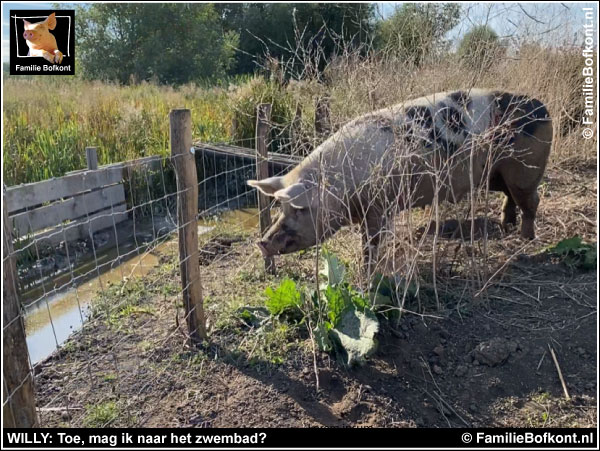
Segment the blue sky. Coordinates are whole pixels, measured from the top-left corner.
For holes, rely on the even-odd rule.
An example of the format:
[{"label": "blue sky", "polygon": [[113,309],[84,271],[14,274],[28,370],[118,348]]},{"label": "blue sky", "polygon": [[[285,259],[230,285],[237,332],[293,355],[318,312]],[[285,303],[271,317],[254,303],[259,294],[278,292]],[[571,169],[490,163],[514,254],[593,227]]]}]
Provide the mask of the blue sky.
[{"label": "blue sky", "polygon": [[[563,40],[571,41],[573,36],[582,30],[583,18],[582,7],[590,7],[597,8],[595,3],[521,3],[464,3],[463,8],[466,12],[461,23],[451,31],[448,37],[453,38],[459,37],[475,25],[488,23],[501,36],[510,39],[529,37],[542,40],[555,45],[563,45]],[[2,48],[3,62],[8,60],[9,13],[10,9],[52,9],[53,3],[47,2],[32,3],[4,2],[2,6]],[[392,13],[403,2],[376,2],[381,15],[385,17]]]}]

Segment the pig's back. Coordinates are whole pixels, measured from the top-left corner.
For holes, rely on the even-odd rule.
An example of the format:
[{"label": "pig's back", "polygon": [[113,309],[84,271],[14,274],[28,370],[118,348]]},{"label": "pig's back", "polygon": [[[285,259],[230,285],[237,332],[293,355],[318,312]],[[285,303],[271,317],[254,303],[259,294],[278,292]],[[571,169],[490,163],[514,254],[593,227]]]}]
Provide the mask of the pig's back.
[{"label": "pig's back", "polygon": [[[302,174],[311,172],[320,164],[337,173],[344,167],[350,168],[358,180],[364,179],[361,175],[368,176],[369,168],[381,159],[382,155],[390,156],[394,160],[402,154],[412,154],[431,155],[434,148],[440,156],[452,157],[461,155],[466,141],[484,133],[494,125],[494,115],[499,113],[497,102],[498,91],[486,89],[469,89],[434,93],[423,97],[417,98],[363,115],[347,123],[323,143],[296,168],[289,178],[294,179]],[[394,155],[390,155],[390,148],[394,150]]]},{"label": "pig's back", "polygon": [[391,119],[398,139],[403,139],[412,144],[418,144],[412,148],[420,147],[424,150],[436,147],[450,154],[455,153],[462,144],[470,137],[484,133],[491,126],[493,109],[493,95],[490,90],[474,89],[441,92],[407,101],[389,108],[380,110],[382,114]]}]

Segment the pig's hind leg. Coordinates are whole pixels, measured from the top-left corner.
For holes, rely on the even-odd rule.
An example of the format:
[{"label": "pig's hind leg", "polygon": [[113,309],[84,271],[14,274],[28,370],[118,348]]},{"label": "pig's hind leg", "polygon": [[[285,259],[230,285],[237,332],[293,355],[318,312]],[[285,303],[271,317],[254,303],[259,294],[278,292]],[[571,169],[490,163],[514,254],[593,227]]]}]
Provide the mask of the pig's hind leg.
[{"label": "pig's hind leg", "polygon": [[552,123],[546,108],[541,102],[535,99],[519,102],[519,110],[525,114],[515,116],[511,126],[514,130],[514,139],[512,146],[514,152],[513,157],[504,160],[499,171],[513,200],[522,211],[521,236],[526,239],[535,239],[534,223],[538,206],[540,201],[537,191],[538,186],[542,179],[551,148],[553,133]]},{"label": "pig's hind leg", "polygon": [[521,190],[515,187],[510,188],[511,193],[516,203],[522,211],[521,232],[521,236],[526,239],[535,239],[535,229],[534,225],[537,209],[540,201],[536,185],[535,189],[526,191]]},{"label": "pig's hind leg", "polygon": [[516,208],[517,206],[511,194],[507,191],[505,194],[505,198],[502,205],[501,225],[505,231],[508,231],[511,227],[516,225],[517,221],[517,212]]},{"label": "pig's hind leg", "polygon": [[503,192],[505,196],[502,206],[501,220],[501,224],[504,231],[507,232],[517,223],[517,205],[510,192],[501,174],[498,173],[490,178],[490,190]]},{"label": "pig's hind leg", "polygon": [[511,226],[516,225],[517,219],[517,212],[516,207],[518,206],[522,212],[521,231],[521,237],[528,239],[535,239],[535,234],[534,223],[539,202],[539,197],[537,191],[537,182],[525,188],[521,188],[514,183],[506,183],[505,178],[499,173],[490,179],[490,189],[496,191],[502,191],[506,195],[502,207],[501,225],[506,232],[510,230]]}]

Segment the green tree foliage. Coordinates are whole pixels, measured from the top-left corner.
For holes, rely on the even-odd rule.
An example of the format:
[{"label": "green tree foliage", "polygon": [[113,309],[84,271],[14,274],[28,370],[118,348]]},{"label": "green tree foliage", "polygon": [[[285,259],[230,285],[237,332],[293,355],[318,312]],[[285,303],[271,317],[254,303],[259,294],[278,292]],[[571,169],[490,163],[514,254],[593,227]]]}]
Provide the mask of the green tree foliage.
[{"label": "green tree foliage", "polygon": [[238,33],[240,37],[240,47],[236,57],[236,73],[253,73],[258,65],[267,55],[285,61],[296,58],[295,49],[300,47],[314,56],[317,60],[315,65],[322,70],[326,60],[336,51],[336,43],[342,41],[348,45],[356,47],[370,39],[373,25],[374,6],[370,4],[270,3],[255,3],[215,5],[221,16],[224,30]]},{"label": "green tree foliage", "polygon": [[233,65],[235,48],[238,44],[236,32],[223,32],[218,14],[213,4],[183,4],[137,3],[107,4],[95,3],[78,8],[76,26],[79,59],[84,78],[111,80],[127,83],[131,81],[152,80],[162,83],[176,84],[203,79],[213,79],[224,76]]},{"label": "green tree foliage", "polygon": [[492,28],[486,25],[481,25],[475,27],[465,34],[461,41],[457,52],[462,61],[470,65],[478,67],[485,66],[491,62],[501,48],[498,36]]},{"label": "green tree foliage", "polygon": [[425,57],[437,51],[445,49],[447,44],[444,37],[449,31],[457,25],[460,19],[461,9],[460,4],[450,3],[437,4],[431,3],[424,4],[406,3],[401,6],[389,17],[378,23],[377,28],[377,43],[380,48],[395,52],[400,56],[415,64],[420,64]]}]

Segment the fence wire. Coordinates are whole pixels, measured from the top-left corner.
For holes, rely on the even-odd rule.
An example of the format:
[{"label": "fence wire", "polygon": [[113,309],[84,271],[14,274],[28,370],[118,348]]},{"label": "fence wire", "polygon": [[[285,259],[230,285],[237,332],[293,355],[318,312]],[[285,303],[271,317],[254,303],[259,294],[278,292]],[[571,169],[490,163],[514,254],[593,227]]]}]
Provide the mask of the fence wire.
[{"label": "fence wire", "polygon": [[[177,224],[177,198],[192,188],[176,190],[174,160],[178,157],[159,157],[122,163],[123,179],[119,182],[125,193],[125,209],[112,203],[100,213],[89,211],[85,203],[85,216],[72,221],[64,221],[46,230],[21,236],[14,228],[12,239],[14,246],[12,253],[3,253],[3,263],[15,261],[19,277],[13,279],[15,292],[19,294],[20,314],[3,326],[4,332],[18,321],[27,338],[30,375],[11,391],[4,387],[3,409],[13,409],[13,397],[33,375],[37,405],[36,413],[39,426],[107,426],[116,423],[111,411],[118,409],[120,414],[119,424],[130,426],[143,425],[152,414],[152,408],[144,415],[130,410],[167,369],[150,378],[146,377],[146,367],[162,359],[161,353],[164,343],[174,339],[184,342],[190,331],[185,330],[186,316],[181,314],[181,295],[196,280],[190,280],[183,288],[178,276],[180,264],[193,257],[212,264],[227,258],[226,253],[211,250],[211,245],[200,247],[199,252],[180,259],[177,252],[177,234],[186,224]],[[256,160],[249,155],[234,156],[198,151],[196,158],[198,177],[199,209],[197,217],[200,240],[216,243],[223,238],[219,230],[219,215],[230,210],[244,211],[248,229],[255,235],[258,214],[255,193],[245,182],[256,177]],[[134,330],[120,335],[130,316],[136,316],[136,330],[143,331],[142,352],[124,365],[121,355]],[[168,332],[152,326],[156,321],[155,306],[150,298],[158,293],[170,301],[160,308],[176,307],[177,314]],[[102,401],[99,386],[110,383],[114,400]],[[77,239],[67,238],[72,228],[87,228],[88,235]],[[282,164],[270,163],[273,175],[282,174],[290,168]],[[103,218],[113,218],[108,227],[96,231],[93,224]],[[28,214],[35,206],[26,208],[29,230],[35,230]],[[106,342],[107,330],[120,338]],[[115,219],[123,216],[128,218],[122,222]]]}]

